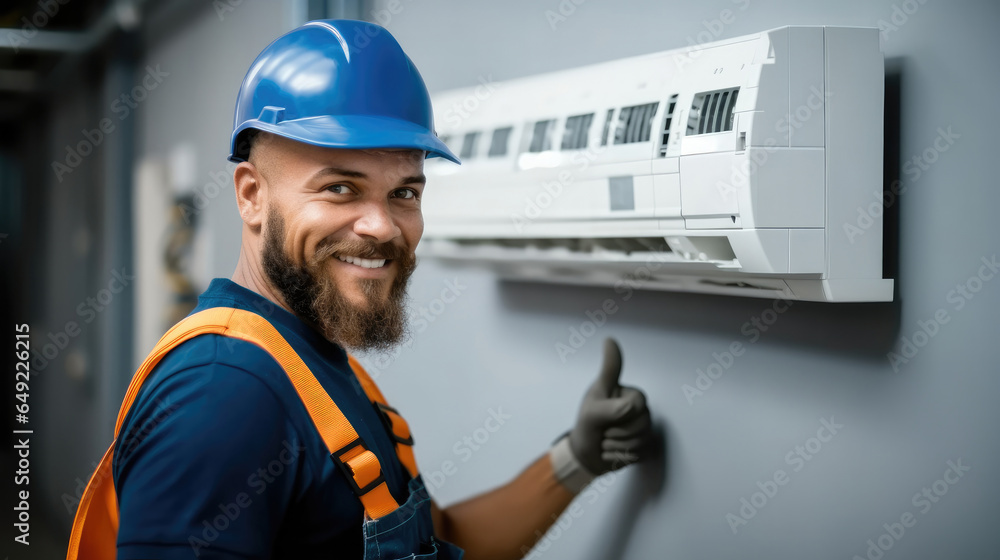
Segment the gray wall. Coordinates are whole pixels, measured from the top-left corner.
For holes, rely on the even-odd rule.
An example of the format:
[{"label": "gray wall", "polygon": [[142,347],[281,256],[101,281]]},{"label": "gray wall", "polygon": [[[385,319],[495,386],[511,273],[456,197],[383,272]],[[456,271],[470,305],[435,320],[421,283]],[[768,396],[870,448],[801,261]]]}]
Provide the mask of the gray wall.
[{"label": "gray wall", "polygon": [[[171,74],[164,82],[164,95],[152,97],[137,109],[140,127],[138,160],[160,158],[170,167],[174,151],[182,144],[192,144],[194,154],[193,169],[181,175],[191,175],[187,181],[199,197],[196,217],[206,227],[200,227],[193,270],[204,285],[213,276],[230,276],[236,265],[240,233],[231,178],[232,164],[227,161],[236,95],[248,67],[260,51],[275,38],[292,28],[293,11],[288,3],[245,0],[241,2],[204,3],[196,14],[178,14],[179,24],[150,38],[145,62]],[[229,175],[229,180],[219,189],[215,188],[221,175]],[[138,361],[146,354],[142,351]]]},{"label": "gray wall", "polygon": [[[433,487],[439,503],[450,503],[508,480],[570,426],[581,395],[596,373],[603,336],[616,336],[625,351],[624,383],[642,387],[668,441],[666,460],[609,475],[592,493],[580,497],[561,534],[543,544],[547,558],[861,558],[889,524],[916,521],[899,539],[883,536],[884,558],[990,558],[999,495],[995,400],[1000,384],[995,354],[1000,280],[987,282],[960,310],[948,293],[968,281],[999,248],[993,138],[999,121],[994,97],[1000,86],[996,71],[998,4],[985,1],[895,0],[828,2],[729,1],[692,2],[564,0],[576,10],[552,30],[544,11],[559,9],[558,0],[497,2],[404,2],[386,24],[414,60],[432,91],[475,84],[481,76],[498,80],[687,45],[727,8],[736,20],[720,30],[723,39],[790,24],[877,26],[880,19],[897,26],[883,41],[888,71],[899,82],[898,129],[900,159],[886,164],[898,168],[933,145],[940,126],[960,136],[920,177],[902,167],[906,191],[890,211],[898,213],[898,292],[895,304],[851,305],[795,304],[754,342],[740,330],[772,305],[766,300],[640,292],[626,302],[614,290],[499,283],[487,275],[451,271],[423,262],[414,278],[413,301],[435,319],[386,365],[368,357],[388,398],[406,414],[416,434],[418,460],[426,476],[451,460],[458,470]],[[620,309],[563,364],[554,348],[609,297]],[[708,390],[690,403],[682,389],[735,341],[746,349]],[[781,468],[789,479],[734,535],[727,519]],[[909,361],[894,369],[888,358],[941,308],[949,319]],[[824,418],[844,426],[807,461],[785,456],[816,435]],[[970,468],[934,502],[912,499],[959,461]],[[463,443],[499,407],[511,418],[476,451]],[[434,304],[447,280],[456,277],[466,286],[453,304]]]},{"label": "gray wall", "polygon": [[[990,281],[960,310],[949,299],[949,291],[978,272],[981,258],[997,253],[995,209],[1000,199],[990,174],[994,143],[997,39],[988,36],[1000,15],[994,2],[907,1],[918,9],[884,41],[888,67],[899,83],[899,156],[893,168],[933,145],[939,127],[950,127],[961,138],[918,178],[903,174],[908,190],[891,210],[898,213],[899,294],[895,304],[831,306],[797,302],[755,341],[742,333],[743,325],[771,308],[767,300],[638,292],[627,301],[612,290],[500,283],[487,274],[447,270],[425,261],[418,269],[411,294],[414,308],[426,308],[424,323],[415,323],[413,343],[391,355],[363,357],[390,400],[406,414],[416,434],[418,462],[443,506],[507,481],[571,425],[582,393],[596,374],[602,337],[616,336],[626,355],[623,383],[643,387],[668,446],[665,458],[599,480],[541,546],[547,558],[853,558],[908,512],[915,520],[884,558],[986,557],[1000,492],[994,476],[999,458],[990,428],[998,386],[992,351],[1000,286]],[[891,18],[902,0],[827,2],[708,1],[684,3],[563,0],[576,10],[552,29],[544,12],[559,9],[559,1],[447,2],[401,0],[402,10],[386,19],[380,2],[365,14],[385,22],[414,59],[432,90],[475,84],[481,76],[497,80],[686,45],[727,8],[736,18],[718,31],[721,39],[789,24],[872,25]],[[178,142],[193,141],[197,149],[196,185],[210,182],[209,172],[224,170],[233,103],[240,79],[257,51],[290,25],[287,5],[247,0],[220,19],[209,6],[181,27],[149,38],[147,55],[136,71],[158,64],[172,76],[138,108],[136,160],[165,156]],[[203,240],[209,248],[204,277],[231,275],[238,253],[239,220],[231,191],[224,189],[204,212]],[[942,308],[950,319],[912,359],[895,371],[886,356]],[[619,310],[563,362],[554,348],[610,297]],[[683,389],[735,341],[747,348],[709,389],[689,403]],[[727,520],[780,468],[790,478],[734,535]],[[970,467],[926,513],[911,498],[943,477],[949,460]],[[785,458],[831,418],[844,426],[801,466]],[[81,459],[56,480],[57,492],[69,491],[90,462]],[[509,416],[495,433],[483,429],[493,414]],[[439,298],[457,280],[459,297],[449,304]]]}]

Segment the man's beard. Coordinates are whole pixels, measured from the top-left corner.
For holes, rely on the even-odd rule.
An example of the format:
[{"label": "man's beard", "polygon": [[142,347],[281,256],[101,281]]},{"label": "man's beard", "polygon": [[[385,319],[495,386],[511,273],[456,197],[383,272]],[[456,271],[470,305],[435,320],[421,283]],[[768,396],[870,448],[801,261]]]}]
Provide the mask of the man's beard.
[{"label": "man's beard", "polygon": [[[407,333],[405,301],[407,283],[416,265],[416,260],[413,254],[391,243],[382,244],[360,241],[329,242],[320,245],[312,258],[302,265],[296,265],[284,249],[284,219],[273,207],[268,213],[263,239],[262,261],[264,273],[283,298],[288,307],[300,318],[317,328],[326,339],[349,349],[387,351],[400,342]],[[385,279],[357,279],[366,302],[365,307],[358,307],[345,297],[328,269],[328,261],[336,255],[348,255],[363,258],[384,258],[393,260],[399,268],[387,296],[382,297]]]}]

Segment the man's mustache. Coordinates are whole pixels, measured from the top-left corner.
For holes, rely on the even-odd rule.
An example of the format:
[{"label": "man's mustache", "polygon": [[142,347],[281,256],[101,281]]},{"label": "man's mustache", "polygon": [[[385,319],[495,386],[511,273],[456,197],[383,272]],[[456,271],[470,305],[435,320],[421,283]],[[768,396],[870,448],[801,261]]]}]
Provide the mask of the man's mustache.
[{"label": "man's mustache", "polygon": [[376,259],[399,260],[405,258],[408,254],[405,249],[392,243],[376,243],[357,240],[346,240],[337,242],[325,242],[318,247],[311,261],[317,264],[329,258],[340,255],[346,255],[368,259]]}]

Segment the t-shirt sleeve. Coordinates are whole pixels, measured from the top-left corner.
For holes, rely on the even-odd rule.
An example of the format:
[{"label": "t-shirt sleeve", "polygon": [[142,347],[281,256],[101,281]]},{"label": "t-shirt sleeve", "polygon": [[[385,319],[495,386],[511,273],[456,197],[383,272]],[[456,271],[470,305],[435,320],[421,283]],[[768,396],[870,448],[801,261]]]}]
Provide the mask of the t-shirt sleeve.
[{"label": "t-shirt sleeve", "polygon": [[285,512],[298,493],[306,467],[302,442],[277,396],[263,380],[240,368],[215,362],[176,371],[157,384],[133,412],[117,443],[114,474],[119,500],[118,560],[159,559],[248,559],[269,558]]}]

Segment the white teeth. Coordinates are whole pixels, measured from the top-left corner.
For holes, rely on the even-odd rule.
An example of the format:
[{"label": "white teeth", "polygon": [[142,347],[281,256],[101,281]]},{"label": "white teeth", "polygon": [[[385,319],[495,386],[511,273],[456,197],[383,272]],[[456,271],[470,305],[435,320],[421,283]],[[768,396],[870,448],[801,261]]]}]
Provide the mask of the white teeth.
[{"label": "white teeth", "polygon": [[356,257],[339,255],[337,259],[366,268],[379,268],[385,265],[386,259],[364,259]]}]

